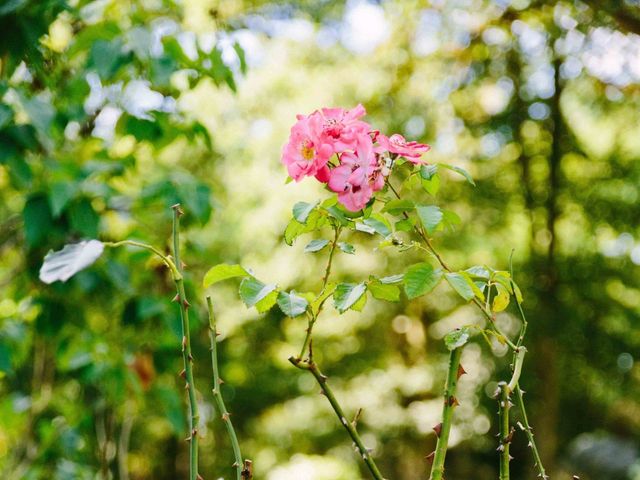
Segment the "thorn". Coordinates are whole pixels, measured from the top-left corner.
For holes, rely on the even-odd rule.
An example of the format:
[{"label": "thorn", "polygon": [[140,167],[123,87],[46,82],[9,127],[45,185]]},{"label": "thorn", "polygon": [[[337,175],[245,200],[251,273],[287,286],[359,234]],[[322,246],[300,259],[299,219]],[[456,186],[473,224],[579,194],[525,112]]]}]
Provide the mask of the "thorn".
[{"label": "thorn", "polygon": [[185,377],[186,379],[186,371],[187,370],[183,369],[179,372],[179,376],[184,379]]},{"label": "thorn", "polygon": [[184,440],[187,442],[191,442],[192,438],[191,436],[188,437]]},{"label": "thorn", "polygon": [[188,358],[190,362],[193,362],[193,356],[190,354],[188,354]]},{"label": "thorn", "polygon": [[432,463],[435,455],[435,451],[433,451],[425,457],[425,459]]},{"label": "thorn", "polygon": [[187,381],[185,384],[185,390],[188,390],[189,388],[189,384]]},{"label": "thorn", "polygon": [[454,407],[459,405],[459,403],[456,397],[454,396],[450,396],[447,401],[448,405]]},{"label": "thorn", "polygon": [[228,421],[230,418],[230,414],[227,412],[223,414],[221,418],[222,418],[223,421]]},{"label": "thorn", "polygon": [[186,336],[183,336],[182,339],[182,348],[184,352],[185,347],[186,349],[187,341]]},{"label": "thorn", "polygon": [[241,475],[244,479],[249,480],[251,480],[253,477],[252,461],[247,459],[245,459],[244,464],[243,471],[242,469]]},{"label": "thorn", "polygon": [[185,299],[184,298],[183,305],[187,310],[190,306],[191,306],[189,302]]},{"label": "thorn", "polygon": [[513,460],[514,458],[514,456],[513,458],[510,454],[509,457],[509,461]]},{"label": "thorn", "polygon": [[463,375],[467,373],[462,364],[459,364],[457,373],[457,377],[458,379]]},{"label": "thorn", "polygon": [[232,464],[232,468],[236,468],[240,466],[241,465],[237,462],[235,462]]},{"label": "thorn", "polygon": [[199,473],[197,476],[197,480],[204,480],[204,479]]},{"label": "thorn", "polygon": [[173,297],[172,301],[174,302],[178,302],[180,298],[179,294],[177,294]]},{"label": "thorn", "polygon": [[221,378],[218,378],[218,384],[221,385],[225,383]]},{"label": "thorn", "polygon": [[179,203],[177,203],[171,206],[171,208],[176,212],[178,216],[182,216],[184,213],[184,212],[181,208]]},{"label": "thorn", "polygon": [[437,437],[439,438],[441,433],[442,427],[442,423],[439,423],[433,427],[433,429]]},{"label": "thorn", "polygon": [[362,413],[362,408],[358,408],[351,423],[351,424],[355,429],[357,426],[357,424],[360,417]]},{"label": "thorn", "polygon": [[512,441],[515,430],[512,426],[511,429],[508,435],[503,439],[503,443],[506,444],[510,444]]}]

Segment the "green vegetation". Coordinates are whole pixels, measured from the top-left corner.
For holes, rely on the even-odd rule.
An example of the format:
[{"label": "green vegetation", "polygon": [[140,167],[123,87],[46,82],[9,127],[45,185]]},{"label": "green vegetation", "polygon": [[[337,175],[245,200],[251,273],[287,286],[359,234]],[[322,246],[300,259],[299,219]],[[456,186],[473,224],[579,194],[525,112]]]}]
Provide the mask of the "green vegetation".
[{"label": "green vegetation", "polygon": [[[245,458],[252,459],[255,479],[352,480],[370,475],[325,397],[337,399],[348,416],[357,415],[357,433],[386,479],[427,479],[431,467],[425,457],[437,447],[444,381],[457,386],[455,410],[446,453],[446,479],[499,478],[498,440],[504,444],[503,471],[511,454],[510,477],[640,479],[640,366],[640,172],[638,7],[632,2],[436,0],[428,8],[411,1],[360,2],[112,1],[9,0],[0,5],[0,430],[0,477],[10,479],[189,479],[191,407],[199,410],[199,471],[203,478],[237,478],[239,449],[217,409],[229,409]],[[312,182],[288,183],[279,157],[296,114],[329,105],[349,107],[359,103],[367,107],[367,119],[382,130],[433,145],[423,169],[399,171],[398,183],[419,196],[390,200],[378,213],[356,222],[335,206],[335,196]],[[89,269],[68,268],[69,281],[42,284],[38,274],[46,253],[91,238],[110,246],[127,238],[130,243],[101,254],[84,243]],[[188,330],[194,362],[191,403],[184,388],[183,328],[172,270],[185,274],[178,293],[190,301]],[[468,327],[485,322],[474,302],[495,313],[495,323],[516,349],[497,333]],[[173,245],[171,205],[182,205],[181,238]],[[527,352],[519,382],[512,377],[525,327]],[[440,257],[427,257],[415,224],[425,231]],[[447,360],[459,352],[467,374],[457,379]],[[498,380],[511,417],[496,415]],[[475,282],[490,279],[495,289],[481,301]],[[219,335],[212,375],[209,332]],[[326,373],[330,394],[316,395]],[[307,361],[312,326],[315,363]],[[207,311],[206,295],[215,307],[215,324]],[[531,428],[539,447],[531,456]],[[139,247],[152,244],[161,256]],[[394,231],[401,242],[385,240]]]}]

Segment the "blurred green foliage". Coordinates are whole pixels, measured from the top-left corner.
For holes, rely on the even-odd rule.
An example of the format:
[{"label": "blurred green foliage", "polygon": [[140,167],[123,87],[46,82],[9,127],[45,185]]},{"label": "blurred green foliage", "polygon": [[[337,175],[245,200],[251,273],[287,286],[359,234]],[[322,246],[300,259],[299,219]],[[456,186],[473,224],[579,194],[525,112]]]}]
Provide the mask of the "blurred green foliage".
[{"label": "blurred green foliage", "polygon": [[[0,5],[0,399],[0,473],[6,479],[74,478],[161,479],[186,478],[186,403],[178,373],[181,369],[179,312],[171,302],[174,288],[163,267],[146,253],[133,250],[112,252],[65,284],[41,285],[36,276],[45,252],[76,240],[137,238],[168,249],[172,204],[183,204],[187,292],[195,307],[192,336],[204,426],[201,453],[203,478],[231,478],[231,450],[222,424],[214,414],[201,279],[210,266],[223,262],[251,267],[260,279],[311,290],[320,284],[325,252],[304,254],[305,241],[282,238],[294,204],[328,197],[309,182],[286,185],[278,154],[296,114],[323,106],[365,104],[374,126],[434,145],[429,159],[463,167],[473,174],[475,189],[455,172],[440,172],[442,186],[424,171],[425,188],[439,189],[442,207],[455,211],[461,222],[456,231],[439,234],[437,243],[455,269],[481,263],[507,269],[511,248],[530,326],[523,380],[540,449],[554,479],[580,472],[582,478],[637,478],[640,425],[640,328],[640,169],[637,10],[634,2],[435,0],[428,8],[407,0],[381,2],[222,2],[9,0]],[[453,295],[437,289],[434,295],[394,306],[371,300],[361,313],[326,313],[315,329],[323,366],[349,412],[364,408],[359,426],[386,477],[410,480],[425,477],[425,456],[434,447],[447,354],[441,338],[448,330],[476,319]],[[263,316],[245,310],[236,297],[237,281],[211,288],[220,319],[222,391],[238,427],[245,455],[254,459],[257,479],[352,479],[366,476],[349,442],[312,381],[285,361],[300,348],[306,324],[274,310]],[[506,377],[509,365],[479,342],[466,346],[462,361],[469,374],[460,382],[460,398],[448,461],[448,478],[496,478],[494,434],[497,430],[492,381]],[[345,238],[356,252],[340,251],[335,273],[344,283],[404,271],[407,265],[426,260],[418,254],[401,256],[362,234]],[[534,475],[524,436],[516,434],[512,448],[514,479]],[[517,319],[509,310],[497,318],[506,331],[517,332]]]}]

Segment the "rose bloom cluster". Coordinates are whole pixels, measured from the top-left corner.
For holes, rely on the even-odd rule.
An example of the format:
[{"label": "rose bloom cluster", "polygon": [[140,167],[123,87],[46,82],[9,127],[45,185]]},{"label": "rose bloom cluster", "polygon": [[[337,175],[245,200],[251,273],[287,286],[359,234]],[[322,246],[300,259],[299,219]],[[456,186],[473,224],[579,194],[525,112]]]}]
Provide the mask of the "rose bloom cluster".
[{"label": "rose bloom cluster", "polygon": [[312,176],[338,194],[339,201],[350,211],[358,211],[364,208],[375,193],[382,189],[389,174],[393,158],[402,157],[413,163],[422,163],[419,158],[430,149],[429,145],[406,141],[402,135],[395,134],[388,137],[376,131],[366,122],[360,119],[367,113],[361,104],[350,110],[339,108],[325,108],[315,111],[309,115],[298,115],[296,124],[292,127],[288,143],[283,147],[282,161],[292,179],[299,181],[308,176]]}]

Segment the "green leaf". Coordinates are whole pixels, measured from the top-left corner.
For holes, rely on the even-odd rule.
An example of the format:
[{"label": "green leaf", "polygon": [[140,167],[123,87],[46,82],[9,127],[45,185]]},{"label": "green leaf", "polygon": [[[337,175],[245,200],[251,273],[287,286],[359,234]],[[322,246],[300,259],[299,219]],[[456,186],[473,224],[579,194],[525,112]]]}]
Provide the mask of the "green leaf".
[{"label": "green leaf", "polygon": [[76,183],[65,181],[67,182],[58,182],[53,184],[50,189],[49,196],[49,200],[51,207],[53,217],[57,218],[62,212],[68,203],[74,196],[78,190]]},{"label": "green leaf", "polygon": [[516,283],[512,281],[512,285],[513,289],[516,299],[516,300],[520,305],[523,301],[523,296],[521,291],[519,287]]},{"label": "green leaf", "polygon": [[59,280],[65,282],[78,272],[93,264],[101,255],[104,249],[103,243],[97,240],[90,240],[74,244],[65,245],[62,250],[55,252],[51,251],[45,256],[44,261],[39,273],[39,277],[42,282],[49,284]]},{"label": "green leaf", "polygon": [[333,295],[335,308],[341,313],[343,313],[354,305],[362,297],[366,290],[366,285],[363,283],[353,284],[355,283],[342,283],[337,285]]},{"label": "green leaf", "polygon": [[233,47],[237,55],[240,62],[240,70],[242,74],[246,74],[247,70],[247,65],[246,60],[245,53],[243,49],[238,42],[234,42]]},{"label": "green leaf", "polygon": [[492,299],[492,310],[495,312],[500,312],[506,309],[509,304],[510,300],[510,294],[508,290],[502,285],[498,283],[495,285],[497,292],[496,296]]},{"label": "green leaf", "polygon": [[99,222],[100,218],[93,208],[89,199],[83,198],[72,204],[69,208],[69,218],[72,229],[86,237],[94,237],[98,236]]},{"label": "green leaf", "polygon": [[355,254],[355,247],[351,244],[344,242],[339,242],[337,245],[339,249],[343,252],[347,254]]},{"label": "green leaf", "polygon": [[95,69],[102,80],[109,80],[113,76],[124,63],[125,58],[123,54],[123,43],[119,38],[111,41],[98,40],[94,42],[89,53],[88,66],[89,69]]},{"label": "green leaf", "polygon": [[382,210],[383,212],[387,212],[395,216],[400,215],[404,212],[412,211],[416,207],[412,201],[405,199],[399,199],[397,200],[391,200],[387,202]]},{"label": "green leaf", "polygon": [[299,222],[305,224],[309,216],[309,215],[318,204],[319,202],[312,203],[302,202],[297,202],[293,207],[292,212],[295,219]]},{"label": "green leaf", "polygon": [[464,271],[471,276],[473,278],[479,278],[484,280],[488,280],[490,275],[490,274],[487,268],[482,266],[473,266],[469,268]]},{"label": "green leaf", "polygon": [[253,277],[245,277],[240,284],[239,293],[240,297],[247,307],[252,307],[276,290],[276,284],[265,284]]},{"label": "green leaf", "polygon": [[429,180],[422,180],[422,186],[424,190],[432,196],[436,196],[440,188],[440,178],[437,174]]},{"label": "green leaf", "polygon": [[442,220],[443,218],[443,214],[441,210],[438,206],[432,205],[427,206],[416,206],[416,210],[419,218],[425,229],[426,229],[427,233],[432,234],[436,229]]},{"label": "green leaf", "polygon": [[277,289],[275,289],[254,305],[259,313],[264,313],[270,310],[275,304],[279,293]]},{"label": "green leaf", "polygon": [[329,241],[330,240],[322,239],[314,239],[305,246],[304,251],[306,253],[310,253],[317,252],[321,250],[326,246],[328,245]]},{"label": "green leaf", "polygon": [[316,298],[311,301],[311,310],[314,315],[318,314],[321,304],[329,297],[333,294],[336,288],[336,284],[328,283],[325,288]]},{"label": "green leaf", "polygon": [[2,104],[0,104],[0,130],[4,127],[9,124],[13,117],[13,111],[9,106]]},{"label": "green leaf", "polygon": [[468,277],[457,272],[453,273],[449,272],[445,274],[446,280],[450,285],[461,297],[467,301],[469,301],[474,298],[475,295],[474,290],[471,284],[473,283],[468,280]]},{"label": "green leaf", "polygon": [[399,221],[395,223],[395,227],[396,231],[401,231],[408,232],[412,230],[414,228],[415,224],[414,220],[411,218],[407,218],[409,219],[404,219]]},{"label": "green leaf", "polygon": [[455,227],[461,223],[461,219],[458,214],[452,211],[448,210],[443,210],[443,224],[451,230],[455,230]]},{"label": "green leaf", "polygon": [[374,235],[376,232],[375,228],[372,227],[363,223],[355,223],[355,230]]},{"label": "green leaf", "polygon": [[441,280],[442,276],[441,270],[436,270],[428,263],[418,263],[409,267],[404,275],[404,288],[408,298],[413,299],[425,294],[433,290]]},{"label": "green leaf", "polygon": [[420,175],[422,179],[426,180],[430,180],[434,177],[436,176],[438,169],[438,165],[436,164],[431,164],[427,165],[421,165],[420,170]]},{"label": "green leaf", "polygon": [[304,313],[309,306],[309,302],[304,298],[296,294],[295,291],[287,292],[283,292],[278,293],[277,301],[278,305],[284,314],[290,317],[295,317]]},{"label": "green leaf", "polygon": [[322,216],[318,210],[312,210],[306,219],[306,223],[302,223],[295,219],[296,218],[291,219],[285,230],[284,235],[285,242],[289,245],[292,245],[295,239],[302,234],[316,230],[326,223],[326,217]]},{"label": "green leaf", "polygon": [[368,218],[363,221],[364,224],[374,229],[375,232],[386,238],[388,236],[392,233],[390,224],[382,215],[375,213]]},{"label": "green leaf", "polygon": [[440,163],[439,166],[448,169],[457,173],[463,176],[467,181],[469,183],[474,186],[476,185],[471,175],[464,169],[460,167],[451,165],[444,163]]},{"label": "green leaf", "polygon": [[374,298],[381,300],[397,302],[400,298],[400,290],[398,286],[393,284],[386,284],[377,279],[372,279],[374,280],[370,281],[367,288]]},{"label": "green leaf", "polygon": [[471,327],[463,327],[455,330],[445,335],[444,340],[446,347],[451,351],[457,348],[464,346],[468,341],[471,335]]},{"label": "green leaf", "polygon": [[349,224],[349,220],[346,215],[346,212],[342,211],[340,205],[335,204],[324,208],[329,214],[329,215],[337,220],[341,225],[345,226]]},{"label": "green leaf", "polygon": [[237,264],[219,264],[209,269],[206,273],[203,279],[203,288],[207,288],[214,284],[231,278],[240,277],[245,277],[250,275],[244,268]]},{"label": "green leaf", "polygon": [[366,291],[365,292],[351,307],[352,310],[359,312],[361,312],[364,308],[367,302],[368,297]]},{"label": "green leaf", "polygon": [[381,283],[386,284],[391,284],[398,283],[402,282],[404,278],[404,274],[397,274],[395,275],[383,277],[378,279]]},{"label": "green leaf", "polygon": [[284,239],[286,244],[290,246],[292,245],[294,240],[304,231],[305,225],[301,223],[294,219],[291,219],[287,225],[284,232]]},{"label": "green leaf", "polygon": [[52,218],[47,199],[43,196],[37,195],[29,198],[25,204],[23,211],[24,228],[27,245],[31,247],[39,245],[43,239],[47,236],[53,224]]}]

